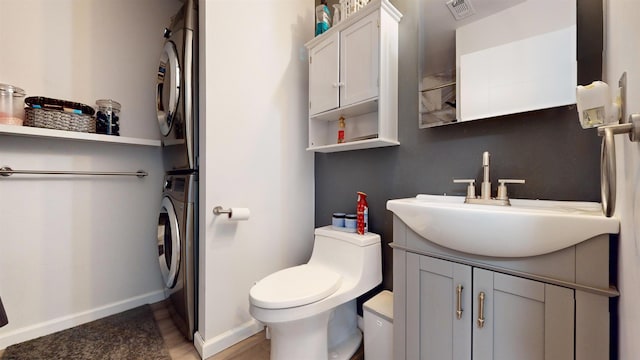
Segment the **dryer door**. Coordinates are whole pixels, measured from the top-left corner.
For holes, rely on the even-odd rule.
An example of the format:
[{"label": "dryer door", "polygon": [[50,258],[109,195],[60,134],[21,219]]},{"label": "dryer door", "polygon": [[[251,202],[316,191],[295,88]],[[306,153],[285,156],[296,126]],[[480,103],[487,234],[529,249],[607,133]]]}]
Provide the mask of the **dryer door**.
[{"label": "dryer door", "polygon": [[157,230],[159,263],[161,271],[166,288],[172,289],[176,284],[178,276],[180,263],[181,246],[180,235],[177,218],[174,207],[170,199],[166,196],[162,199],[158,221],[158,226]]},{"label": "dryer door", "polygon": [[180,92],[180,66],[175,45],[172,41],[167,41],[163,49],[158,69],[157,80],[156,96],[157,116],[160,129],[163,136],[167,136],[171,129],[178,104]]}]

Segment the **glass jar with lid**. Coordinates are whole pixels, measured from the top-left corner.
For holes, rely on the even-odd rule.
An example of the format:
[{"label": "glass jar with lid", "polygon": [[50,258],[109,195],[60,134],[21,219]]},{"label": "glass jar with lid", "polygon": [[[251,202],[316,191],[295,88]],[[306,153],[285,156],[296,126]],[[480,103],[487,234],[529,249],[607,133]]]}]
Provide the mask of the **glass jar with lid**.
[{"label": "glass jar with lid", "polygon": [[0,84],[0,124],[11,125],[22,125],[24,118],[24,104],[25,92],[23,89],[7,84]]},{"label": "glass jar with lid", "polygon": [[119,114],[122,106],[116,101],[109,99],[102,99],[96,101],[97,110],[96,115],[96,133],[101,134],[114,135],[119,136]]}]

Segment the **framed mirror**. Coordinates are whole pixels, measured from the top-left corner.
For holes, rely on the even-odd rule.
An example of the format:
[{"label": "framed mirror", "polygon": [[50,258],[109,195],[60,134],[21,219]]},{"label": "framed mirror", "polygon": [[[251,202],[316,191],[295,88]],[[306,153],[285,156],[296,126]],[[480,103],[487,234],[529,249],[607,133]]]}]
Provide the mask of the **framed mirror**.
[{"label": "framed mirror", "polygon": [[[425,128],[566,105],[575,104],[575,89],[578,82],[577,25],[580,12],[577,6],[596,6],[598,1],[570,0],[417,0],[419,4],[419,128]],[[601,19],[593,24],[602,24]]]}]

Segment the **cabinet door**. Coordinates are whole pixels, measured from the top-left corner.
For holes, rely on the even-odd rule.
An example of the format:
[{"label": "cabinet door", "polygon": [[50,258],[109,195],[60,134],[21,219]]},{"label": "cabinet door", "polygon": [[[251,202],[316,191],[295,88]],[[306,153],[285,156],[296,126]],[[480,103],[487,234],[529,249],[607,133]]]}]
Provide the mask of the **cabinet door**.
[{"label": "cabinet door", "polygon": [[473,273],[474,288],[473,293],[473,360],[541,360],[574,359],[574,291],[569,289],[521,278],[474,268]]},{"label": "cabinet door", "polygon": [[340,106],[343,107],[369,99],[377,97],[379,93],[379,41],[380,37],[379,32],[380,11],[376,11],[350,26],[341,32],[340,45]]},{"label": "cabinet door", "polygon": [[471,329],[470,325],[472,309],[471,302],[471,267],[451,262],[408,253],[407,258],[407,270],[406,349],[406,359],[461,360],[471,360]]},{"label": "cabinet door", "polygon": [[339,45],[340,37],[338,32],[330,35],[324,40],[310,50],[309,59],[309,114],[313,115],[339,107]]}]

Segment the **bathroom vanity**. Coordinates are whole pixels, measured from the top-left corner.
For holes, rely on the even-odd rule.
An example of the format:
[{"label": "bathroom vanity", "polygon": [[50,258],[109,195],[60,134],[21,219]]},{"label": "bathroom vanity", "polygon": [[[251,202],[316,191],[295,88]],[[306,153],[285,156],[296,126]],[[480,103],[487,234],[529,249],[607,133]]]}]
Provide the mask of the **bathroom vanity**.
[{"label": "bathroom vanity", "polygon": [[[616,246],[609,233],[618,233],[617,220],[600,216],[591,210],[521,209],[516,206],[512,208],[457,203],[457,197],[441,197],[452,203],[437,203],[432,209],[419,206],[433,200],[416,198],[388,201],[387,208],[394,212],[393,248],[394,298],[394,359],[472,359],[476,360],[509,359],[564,359],[597,360],[608,359],[610,354],[610,301],[619,295],[610,271],[617,264],[611,263],[610,253]],[[522,219],[520,234],[529,244],[536,241],[537,230],[567,231],[576,226],[570,222],[575,220],[598,224],[593,233],[601,233],[549,253],[534,246],[519,247],[518,231],[506,224],[517,222],[516,215]],[[446,225],[447,220],[420,227],[441,215],[442,208],[459,218],[458,228],[472,233],[476,230],[478,241],[488,243],[478,254],[459,250],[464,242],[455,242],[460,233]],[[516,245],[512,248],[507,244],[496,246],[485,236],[492,231],[489,216],[505,223],[506,239]],[[565,222],[571,226],[560,230],[551,221]],[[456,250],[449,247],[441,239],[450,239]],[[420,234],[426,230],[438,243]],[[463,221],[469,215],[481,221]],[[540,243],[553,244],[557,242],[540,239]],[[420,209],[408,212],[402,206]],[[494,249],[502,256],[490,256]],[[504,237],[497,230],[495,238]],[[560,244],[565,236],[557,236]],[[524,200],[533,203],[537,200]]]}]

